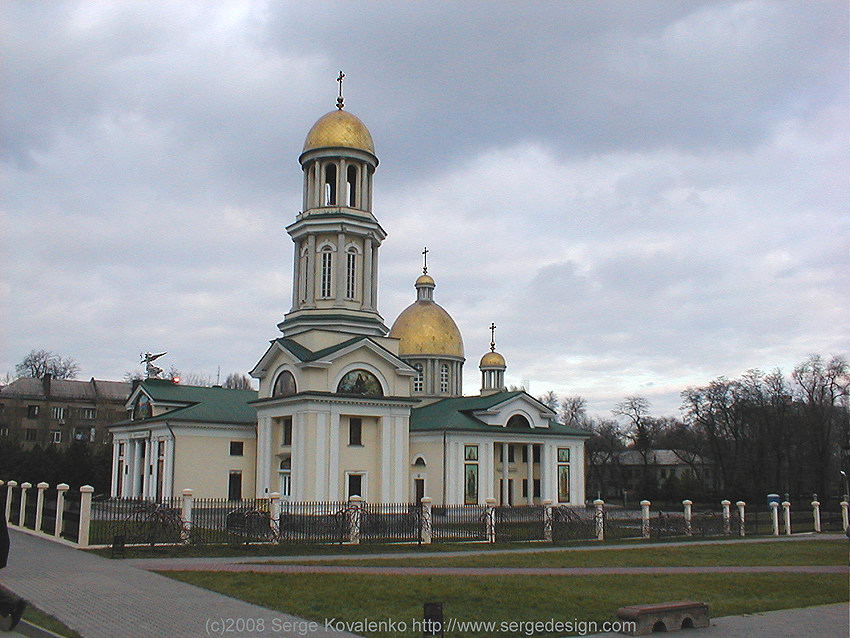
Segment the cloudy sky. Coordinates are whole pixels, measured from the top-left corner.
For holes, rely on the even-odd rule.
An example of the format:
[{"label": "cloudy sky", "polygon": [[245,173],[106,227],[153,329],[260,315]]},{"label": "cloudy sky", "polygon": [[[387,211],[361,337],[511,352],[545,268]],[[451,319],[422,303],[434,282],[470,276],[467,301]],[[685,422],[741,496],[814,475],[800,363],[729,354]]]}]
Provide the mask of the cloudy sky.
[{"label": "cloudy sky", "polygon": [[848,282],[848,10],[845,2],[785,1],[505,3],[41,2],[7,0],[0,5],[2,143],[0,373],[12,370],[31,348],[45,348],[79,360],[83,377],[117,379],[136,367],[140,350],[169,350],[166,364],[204,375],[249,370],[264,352],[290,302],[291,243],[284,230],[301,206],[299,152],[311,124],[335,105],[337,71],[345,69],[346,106],[370,127],[381,163],[375,181],[374,212],[389,234],[381,252],[380,309],[388,325],[412,299],[423,246],[428,245],[437,299],[452,314],[464,334],[466,391],[478,391],[477,359],[488,349],[490,321],[498,323],[498,348],[508,359],[508,383],[530,380],[532,391],[585,396],[593,413],[605,415],[624,395],[646,395],[656,414],[678,414],[680,389],[754,367],[791,369],[809,353],[848,354]]}]

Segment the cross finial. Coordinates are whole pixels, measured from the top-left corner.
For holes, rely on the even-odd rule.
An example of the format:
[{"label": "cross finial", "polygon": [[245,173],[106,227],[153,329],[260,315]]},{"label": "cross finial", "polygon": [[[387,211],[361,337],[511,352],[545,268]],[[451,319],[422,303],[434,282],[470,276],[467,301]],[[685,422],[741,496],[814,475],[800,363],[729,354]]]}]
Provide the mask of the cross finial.
[{"label": "cross finial", "polygon": [[339,84],[339,92],[337,100],[337,108],[341,110],[343,109],[343,104],[344,100],[343,95],[343,80],[345,76],[344,72],[340,69],[337,81]]},{"label": "cross finial", "polygon": [[427,255],[429,251],[426,246],[421,253],[422,254],[424,259],[423,266],[423,274],[427,274]]},{"label": "cross finial", "polygon": [[495,352],[495,330],[497,326],[496,326],[494,322],[491,322],[491,324],[489,328],[491,332],[491,341],[490,346],[491,352]]}]

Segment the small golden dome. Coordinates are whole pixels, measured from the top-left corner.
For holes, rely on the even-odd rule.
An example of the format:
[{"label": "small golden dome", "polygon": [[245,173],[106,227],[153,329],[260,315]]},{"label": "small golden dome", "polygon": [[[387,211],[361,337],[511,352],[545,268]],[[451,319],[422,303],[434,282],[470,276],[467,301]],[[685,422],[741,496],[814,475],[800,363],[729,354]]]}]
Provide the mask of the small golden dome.
[{"label": "small golden dome", "polygon": [[481,359],[479,367],[481,368],[490,367],[506,367],[506,362],[503,356],[497,352],[493,351],[485,354]]},{"label": "small golden dome", "polygon": [[334,110],[321,117],[313,126],[308,133],[304,143],[303,152],[321,148],[352,148],[366,151],[374,155],[375,151],[374,144],[370,133],[364,123],[354,115],[344,110]]},{"label": "small golden dome", "polygon": [[415,286],[420,286],[424,285],[435,286],[435,281],[430,275],[424,274],[419,276],[415,283]]},{"label": "small golden dome", "polygon": [[389,334],[390,337],[400,339],[399,352],[400,356],[417,355],[443,355],[464,358],[463,342],[460,331],[451,316],[438,304],[429,300],[419,300],[407,307],[399,316],[394,323]]}]

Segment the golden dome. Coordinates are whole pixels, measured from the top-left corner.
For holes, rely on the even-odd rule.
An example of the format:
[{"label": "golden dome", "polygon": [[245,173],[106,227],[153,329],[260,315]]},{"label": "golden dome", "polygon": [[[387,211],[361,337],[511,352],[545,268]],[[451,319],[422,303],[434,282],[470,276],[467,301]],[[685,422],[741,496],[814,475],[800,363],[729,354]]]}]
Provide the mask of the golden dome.
[{"label": "golden dome", "polygon": [[506,367],[506,362],[503,356],[497,352],[493,351],[485,354],[482,358],[479,366],[480,368],[491,367]]},{"label": "golden dome", "polygon": [[390,337],[400,339],[399,352],[400,356],[417,355],[443,355],[463,358],[464,354],[462,337],[458,328],[451,316],[438,304],[429,300],[419,300],[407,307],[399,316],[394,323],[389,334]]},{"label": "golden dome", "polygon": [[419,276],[415,283],[415,286],[428,285],[435,286],[435,282],[433,278],[426,274],[422,274],[424,275]]},{"label": "golden dome", "polygon": [[375,151],[374,144],[370,133],[363,122],[353,114],[343,110],[334,110],[321,117],[313,126],[308,133],[304,143],[303,152],[321,148],[352,148],[366,151],[374,155]]}]

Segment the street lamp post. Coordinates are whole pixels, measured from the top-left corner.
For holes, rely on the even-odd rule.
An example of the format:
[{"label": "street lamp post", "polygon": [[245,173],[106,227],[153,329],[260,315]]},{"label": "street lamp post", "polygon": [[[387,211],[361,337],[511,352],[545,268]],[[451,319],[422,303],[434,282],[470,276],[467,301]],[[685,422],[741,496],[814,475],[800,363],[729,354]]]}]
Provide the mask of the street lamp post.
[{"label": "street lamp post", "polygon": [[848,488],[848,477],[847,473],[843,470],[841,470],[840,473],[842,475],[844,483],[844,501],[850,500],[850,488]]}]

